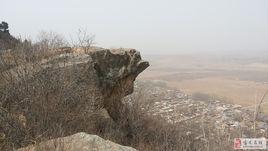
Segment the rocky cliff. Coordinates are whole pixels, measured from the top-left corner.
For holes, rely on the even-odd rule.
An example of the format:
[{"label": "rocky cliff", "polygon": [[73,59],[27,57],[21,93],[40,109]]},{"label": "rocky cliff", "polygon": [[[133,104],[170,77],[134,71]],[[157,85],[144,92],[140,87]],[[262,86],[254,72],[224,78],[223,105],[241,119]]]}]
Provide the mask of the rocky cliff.
[{"label": "rocky cliff", "polygon": [[90,56],[92,57],[93,65],[97,75],[98,79],[98,85],[104,97],[104,107],[108,112],[111,117],[116,121],[121,118],[120,111],[122,111],[123,103],[122,105],[121,99],[125,96],[131,94],[133,91],[134,84],[133,83],[136,77],[144,70],[149,66],[149,63],[141,59],[140,53],[133,49],[129,49],[127,50],[123,49],[111,50],[103,50],[90,52]]},{"label": "rocky cliff", "polygon": [[[47,60],[42,64],[48,69],[52,69],[58,72],[64,73],[72,71],[77,71],[70,74],[74,74],[76,79],[68,78],[69,82],[76,83],[77,88],[72,87],[72,91],[80,91],[76,93],[81,93],[85,94],[89,97],[87,102],[91,102],[94,106],[103,107],[107,110],[111,118],[115,121],[119,120],[121,115],[120,111],[124,110],[122,105],[121,99],[127,95],[131,94],[133,92],[134,82],[137,76],[149,66],[148,62],[142,60],[139,52],[134,49],[114,49],[92,48],[86,53],[76,53],[76,49],[71,53],[65,53]],[[61,74],[61,78],[67,76]],[[93,96],[97,96],[98,97],[89,98]],[[80,89],[84,87],[86,89]]]},{"label": "rocky cliff", "polygon": [[149,66],[148,62],[142,60],[139,52],[133,49],[114,49],[92,48],[85,53],[78,52],[75,48],[65,48],[48,57],[38,61],[31,62],[23,60],[24,54],[22,58],[16,57],[16,66],[2,73],[0,78],[4,81],[0,87],[0,101],[1,106],[0,113],[1,117],[0,132],[4,136],[3,140],[10,142],[12,145],[18,147],[27,145],[32,138],[37,138],[41,136],[46,140],[49,138],[55,138],[74,134],[83,131],[91,134],[94,124],[92,119],[97,120],[93,116],[101,109],[106,109],[111,119],[116,123],[120,123],[127,111],[120,99],[133,92],[133,82],[139,74]]}]

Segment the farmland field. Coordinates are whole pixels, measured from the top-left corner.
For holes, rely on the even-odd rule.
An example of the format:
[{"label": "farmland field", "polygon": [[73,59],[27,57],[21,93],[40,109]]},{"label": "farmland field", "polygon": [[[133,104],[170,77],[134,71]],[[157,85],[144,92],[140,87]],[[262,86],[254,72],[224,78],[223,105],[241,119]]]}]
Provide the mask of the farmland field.
[{"label": "farmland field", "polygon": [[[229,103],[239,104],[246,107],[253,108],[255,103],[258,102],[266,90],[268,90],[268,61],[264,58],[258,57],[252,58],[234,57],[224,56],[226,57],[212,56],[204,56],[179,55],[175,56],[147,56],[149,61],[150,59],[151,67],[142,74],[141,79],[146,80],[161,80],[169,86],[183,91],[189,94],[200,93],[204,93],[221,99]],[[263,111],[268,113],[268,99],[266,96],[262,109]]]}]

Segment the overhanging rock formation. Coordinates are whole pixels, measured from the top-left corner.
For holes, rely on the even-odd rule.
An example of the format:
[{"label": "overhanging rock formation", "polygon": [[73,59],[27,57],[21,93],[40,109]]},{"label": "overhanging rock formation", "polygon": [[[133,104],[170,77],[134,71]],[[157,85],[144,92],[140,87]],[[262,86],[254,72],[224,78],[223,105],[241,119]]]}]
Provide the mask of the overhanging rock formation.
[{"label": "overhanging rock formation", "polygon": [[[115,121],[119,120],[123,107],[121,100],[124,96],[131,94],[133,92],[134,82],[137,76],[149,66],[148,62],[142,60],[139,52],[134,49],[112,49],[114,50],[99,48],[93,48],[87,53],[67,53],[54,57],[43,63],[43,65],[50,69],[51,68],[58,68],[55,70],[60,71],[61,74],[63,70],[65,74],[60,76],[69,81],[72,81],[73,85],[71,87],[72,91],[77,92],[82,99],[88,99],[91,103],[96,104],[100,107],[104,107],[108,112],[111,118]],[[70,72],[74,76],[66,77],[66,73]]]},{"label": "overhanging rock formation", "polygon": [[134,84],[133,83],[136,77],[149,66],[148,62],[142,60],[139,52],[133,49],[121,49],[113,50],[103,49],[105,50],[94,51],[90,53],[91,58],[92,56],[93,65],[99,79],[99,86],[101,90],[104,97],[104,107],[108,112],[111,117],[116,121],[119,120],[123,107],[121,100],[124,96],[131,94],[133,91]]}]

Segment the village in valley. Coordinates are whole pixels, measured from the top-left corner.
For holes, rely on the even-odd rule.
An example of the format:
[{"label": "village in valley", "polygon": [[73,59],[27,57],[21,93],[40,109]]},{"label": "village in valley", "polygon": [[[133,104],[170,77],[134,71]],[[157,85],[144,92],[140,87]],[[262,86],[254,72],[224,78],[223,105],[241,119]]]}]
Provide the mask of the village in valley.
[{"label": "village in valley", "polygon": [[[141,97],[146,99],[144,104],[142,108],[147,114],[159,117],[169,123],[177,125],[181,125],[189,123],[195,123],[201,127],[205,125],[211,126],[218,132],[223,134],[229,132],[229,133],[234,132],[240,131],[242,137],[247,137],[252,131],[257,132],[260,136],[264,136],[267,131],[268,127],[268,116],[264,114],[260,113],[256,119],[255,118],[254,113],[255,107],[244,107],[240,105],[227,103],[221,100],[214,99],[213,97],[203,98],[201,94],[200,98],[197,96],[188,95],[181,91],[166,87],[163,81],[154,80],[156,81],[137,82],[135,86],[136,91],[131,95],[142,95],[141,92],[145,95]],[[200,131],[192,129],[187,132],[189,133],[197,133]]]}]

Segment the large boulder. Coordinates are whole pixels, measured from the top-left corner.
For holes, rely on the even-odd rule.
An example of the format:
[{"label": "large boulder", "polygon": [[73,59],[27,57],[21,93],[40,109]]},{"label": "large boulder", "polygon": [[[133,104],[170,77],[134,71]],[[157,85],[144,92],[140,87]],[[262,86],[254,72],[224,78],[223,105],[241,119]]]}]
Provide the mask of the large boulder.
[{"label": "large boulder", "polygon": [[90,51],[90,55],[92,59],[94,68],[97,74],[98,79],[100,88],[104,97],[104,107],[108,112],[111,117],[116,121],[123,117],[125,113],[123,112],[124,110],[121,100],[124,96],[131,94],[133,91],[134,85],[134,81],[139,74],[146,69],[150,64],[146,61],[142,60],[139,52],[133,49],[114,49],[116,50],[102,49],[104,50]]},{"label": "large boulder", "polygon": [[19,151],[136,151],[136,149],[129,147],[120,145],[115,143],[108,140],[103,139],[100,137],[96,135],[92,135],[81,132],[70,136],[53,139],[48,141],[43,142],[39,143],[41,144],[33,145],[23,148],[17,150]]}]

